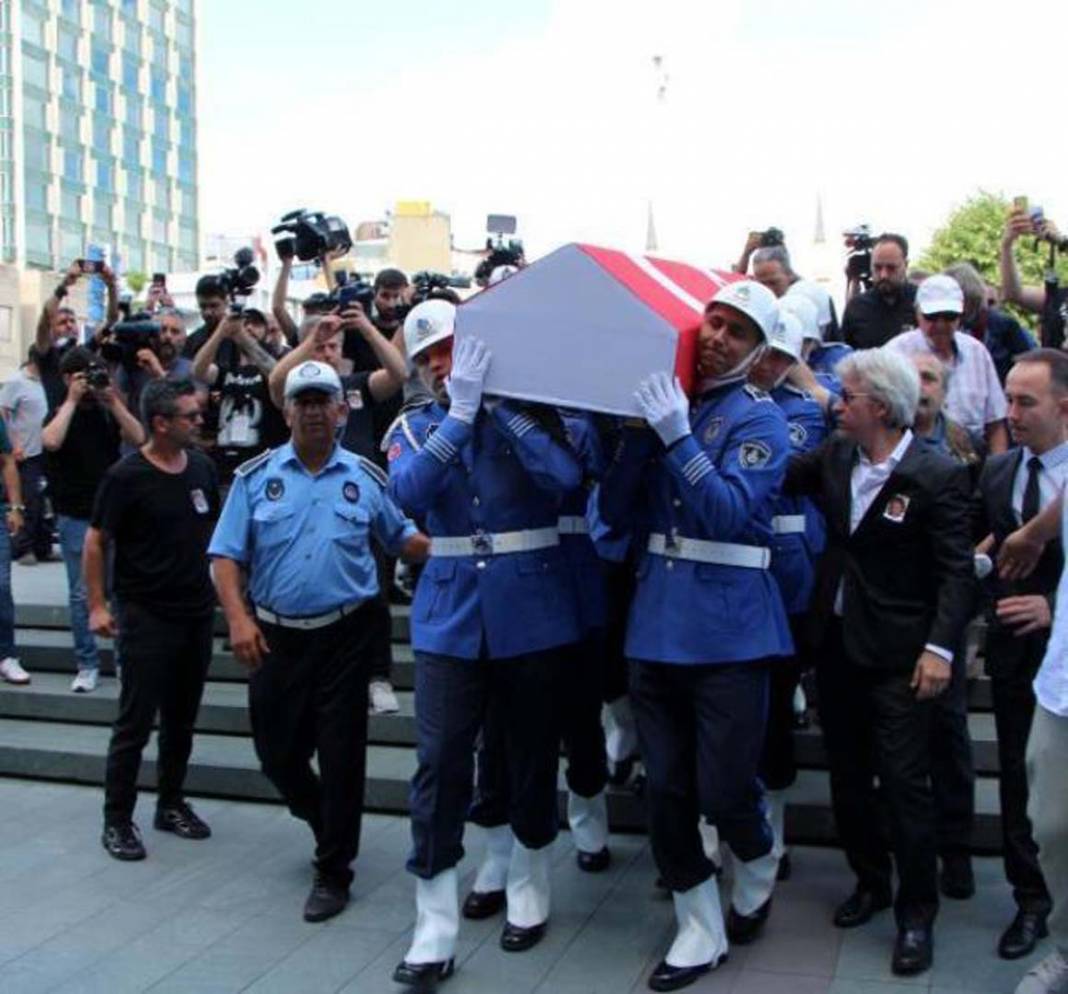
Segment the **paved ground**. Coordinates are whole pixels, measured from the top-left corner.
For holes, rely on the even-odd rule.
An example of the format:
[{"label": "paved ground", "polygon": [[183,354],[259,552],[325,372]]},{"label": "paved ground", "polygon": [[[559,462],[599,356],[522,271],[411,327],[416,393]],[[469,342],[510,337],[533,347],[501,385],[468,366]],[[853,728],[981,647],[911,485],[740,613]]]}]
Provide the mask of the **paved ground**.
[{"label": "paved ground", "polygon": [[[196,805],[216,832],[206,843],[188,843],[150,829],[151,798],[142,799],[139,815],[150,857],[141,864],[116,864],[98,846],[100,795],[97,789],[0,779],[0,990],[5,994],[40,992],[120,994],[219,994],[246,991],[256,994],[367,994],[396,991],[389,974],[405,950],[412,922],[413,881],[402,869],[409,836],[403,818],[368,816],[351,907],[341,917],[323,925],[305,925],[299,914],[310,880],[308,832],[279,806],[205,800]],[[704,994],[893,994],[923,990],[977,994],[1010,992],[1026,965],[1003,963],[992,951],[998,930],[1011,916],[1011,903],[997,861],[977,860],[980,894],[967,903],[947,902],[939,919],[935,969],[910,983],[895,983],[888,969],[893,923],[886,913],[866,928],[843,934],[829,925],[830,910],[850,885],[838,852],[797,848],[794,878],[780,887],[765,936],[751,948],[734,950],[727,965],[691,989]],[[604,876],[581,875],[574,867],[566,833],[556,844],[553,921],[545,942],[525,955],[506,954],[496,945],[500,922],[463,923],[459,972],[443,989],[458,994],[612,994],[644,990],[644,978],[671,941],[671,904],[654,894],[652,860],[643,837],[614,837],[615,864]],[[469,877],[481,843],[476,839],[462,871]]]},{"label": "paved ground", "polygon": [[[26,603],[46,605],[66,605],[68,601],[68,593],[65,566],[61,560],[29,566],[22,566],[17,563],[12,563],[12,579],[13,597],[16,605]],[[58,556],[58,545],[55,552]]]}]

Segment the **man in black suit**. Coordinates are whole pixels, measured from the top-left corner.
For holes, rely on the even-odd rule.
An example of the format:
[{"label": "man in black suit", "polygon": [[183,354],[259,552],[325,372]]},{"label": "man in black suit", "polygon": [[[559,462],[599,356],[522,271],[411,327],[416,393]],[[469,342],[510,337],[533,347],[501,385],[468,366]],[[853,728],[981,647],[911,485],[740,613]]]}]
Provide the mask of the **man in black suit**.
[{"label": "man in black suit", "polygon": [[[1005,871],[1019,911],[1000,939],[998,950],[1002,958],[1013,959],[1028,955],[1047,932],[1046,920],[1053,904],[1038,861],[1038,852],[1027,811],[1028,793],[1025,757],[1036,702],[1032,684],[1043,659],[1050,633],[1053,600],[1064,562],[1061,539],[1053,539],[1046,546],[1035,570],[1025,580],[1001,581],[994,572],[988,582],[989,601],[986,666],[991,682],[999,755],[999,787]],[[1017,448],[990,458],[981,475],[976,495],[976,538],[983,538],[979,550],[994,553],[1006,537],[1034,517],[1057,497],[1068,478],[1068,355],[1058,350],[1036,349],[1019,355],[1006,380],[1010,431]]]},{"label": "man in black suit", "polygon": [[[949,685],[952,665],[964,666],[964,659],[953,657],[969,615],[973,566],[969,528],[967,471],[914,438],[910,428],[919,398],[919,378],[910,360],[884,348],[851,354],[836,367],[843,386],[837,410],[841,432],[816,449],[790,461],[784,492],[815,496],[825,508],[829,540],[817,576],[810,619],[816,652],[820,715],[830,770],[832,799],[838,831],[857,880],[856,890],[835,912],[834,923],[843,929],[860,925],[891,903],[891,850],[900,879],[894,909],[899,930],[891,964],[895,974],[924,972],[932,963],[932,926],[937,910],[935,807],[931,787],[930,729],[933,699]],[[889,812],[889,841],[882,836],[874,780],[877,774]]]}]

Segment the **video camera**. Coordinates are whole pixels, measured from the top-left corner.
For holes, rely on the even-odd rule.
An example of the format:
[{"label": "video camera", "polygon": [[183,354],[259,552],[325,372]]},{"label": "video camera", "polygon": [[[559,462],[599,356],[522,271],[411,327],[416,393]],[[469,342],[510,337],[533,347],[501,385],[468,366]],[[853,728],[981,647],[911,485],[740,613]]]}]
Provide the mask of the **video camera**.
[{"label": "video camera", "polygon": [[338,271],[334,275],[338,285],[330,294],[326,295],[322,306],[325,311],[335,310],[339,312],[346,310],[354,303],[359,303],[367,317],[371,317],[375,292],[374,287],[357,274],[353,275],[343,271]]},{"label": "video camera", "polygon": [[90,362],[85,371],[85,379],[88,386],[94,390],[100,390],[105,389],[111,384],[111,378],[107,366],[102,362],[98,360],[94,360]]},{"label": "video camera", "polygon": [[[490,214],[487,218],[486,229],[490,235],[486,241],[485,249],[488,254],[477,267],[474,275],[476,283],[480,286],[487,286],[492,273],[498,266],[509,266],[520,268],[525,265],[524,247],[522,241],[514,236],[517,228],[517,220],[515,216]],[[505,235],[512,236],[505,242]]]},{"label": "video camera", "polygon": [[872,251],[874,244],[871,228],[868,224],[860,224],[843,232],[844,243],[848,250],[846,272],[847,280],[859,280],[865,289],[869,289],[872,283],[871,272]]},{"label": "video camera", "polygon": [[412,284],[413,290],[411,300],[411,307],[421,303],[435,295],[435,291],[450,290],[454,288],[465,289],[470,287],[470,279],[466,277],[460,277],[448,276],[440,272],[426,271],[421,271],[414,274],[412,278]]},{"label": "video camera", "polygon": [[259,270],[253,265],[254,254],[251,248],[245,247],[238,250],[234,256],[234,267],[224,270],[217,278],[220,287],[230,300],[230,314],[241,314],[244,309],[244,300],[238,298],[247,298],[260,278]]},{"label": "video camera", "polygon": [[129,373],[138,369],[137,353],[146,347],[156,353],[162,326],[146,314],[139,314],[127,320],[120,321],[111,326],[107,339],[101,344],[100,354],[107,362],[124,366]]},{"label": "video camera", "polygon": [[304,262],[320,259],[328,253],[346,253],[352,246],[352,240],[346,224],[340,217],[306,209],[299,209],[283,215],[279,224],[271,228],[279,258],[284,261],[294,257]]}]

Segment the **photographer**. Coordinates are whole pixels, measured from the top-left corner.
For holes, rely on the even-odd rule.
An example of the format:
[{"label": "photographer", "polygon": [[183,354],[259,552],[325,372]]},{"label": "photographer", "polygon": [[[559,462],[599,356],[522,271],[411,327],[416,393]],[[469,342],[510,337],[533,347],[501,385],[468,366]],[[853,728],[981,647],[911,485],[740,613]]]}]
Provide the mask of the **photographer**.
[{"label": "photographer", "polygon": [[856,350],[879,347],[902,332],[916,327],[915,307],[916,287],[908,281],[908,242],[902,235],[884,232],[875,240],[872,250],[871,268],[873,283],[872,288],[853,297],[847,302],[842,321],[842,334],[846,343]]},{"label": "photographer", "polygon": [[[214,597],[206,551],[220,505],[216,470],[208,457],[192,448],[202,415],[193,382],[157,380],[144,387],[141,414],[150,434],[147,444],[111,468],[99,488],[85,542],[84,566],[92,630],[101,636],[119,637],[126,666],[106,764],[103,845],[110,855],[119,860],[144,859],[145,851],[133,819],[142,751],[159,714],[159,786],[154,826],[185,839],[206,839],[211,831],[184,800],[182,791],[197,713],[212,652]],[[118,624],[108,608],[105,591],[109,547],[113,548]]]},{"label": "photographer", "polygon": [[[399,332],[406,310],[409,282],[405,274],[397,269],[387,268],[378,273],[373,284],[374,292],[372,311],[369,317],[378,330],[388,336],[394,336]],[[353,325],[349,325],[346,331],[343,353],[343,357],[352,361],[354,371],[369,371],[379,368],[380,361],[365,335]],[[387,425],[381,425],[382,431]]]},{"label": "photographer", "polygon": [[1055,278],[1046,282],[1042,287],[1022,285],[1014,254],[1014,245],[1019,237],[1029,235],[1047,241],[1050,245],[1063,251],[1068,250],[1068,239],[1064,238],[1053,223],[1039,214],[1018,207],[1012,211],[1007,219],[1001,242],[999,261],[1002,299],[1007,303],[1014,303],[1028,311],[1041,315],[1041,345],[1063,348],[1066,322],[1068,324],[1068,288],[1061,287]]},{"label": "photographer", "polygon": [[77,672],[71,687],[74,692],[87,693],[96,689],[99,666],[98,647],[89,629],[85,587],[81,567],[83,546],[98,485],[111,465],[119,459],[121,442],[137,447],[144,442],[144,432],[136,417],[128,410],[112,384],[105,365],[85,347],[74,347],[65,354],[59,366],[67,392],[65,400],[50,416],[42,432],[42,444],[46,454],[46,474],[69,585],[69,604]]},{"label": "photographer", "polygon": [[277,362],[266,344],[267,324],[263,313],[247,308],[243,313],[226,315],[197,354],[192,367],[193,376],[207,385],[213,400],[217,398],[218,414],[217,434],[213,451],[221,482],[225,486],[231,482],[234,470],[243,462],[266,449],[282,444],[288,435],[281,413],[269,400],[268,379]]},{"label": "photographer", "polygon": [[218,275],[210,274],[199,278],[195,290],[198,308],[203,322],[201,326],[189,335],[182,350],[184,358],[193,359],[215,331],[228,312],[228,298],[226,290]]},{"label": "photographer", "polygon": [[[140,400],[144,387],[151,381],[165,379],[175,381],[192,377],[192,361],[182,354],[186,341],[186,328],[181,312],[172,307],[157,309],[152,321],[145,319],[144,345],[135,351],[136,368],[131,368],[125,363],[118,367],[115,378],[116,385],[126,399],[128,407],[134,411],[140,411]],[[152,332],[153,321],[159,326],[158,335]]]}]

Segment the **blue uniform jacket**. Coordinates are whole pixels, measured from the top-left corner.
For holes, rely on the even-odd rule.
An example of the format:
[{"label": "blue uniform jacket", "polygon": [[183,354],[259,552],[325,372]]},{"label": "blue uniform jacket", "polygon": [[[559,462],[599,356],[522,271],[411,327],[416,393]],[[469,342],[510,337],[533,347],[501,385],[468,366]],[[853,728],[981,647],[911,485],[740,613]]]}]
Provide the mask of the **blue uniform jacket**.
[{"label": "blue uniform jacket", "polygon": [[851,347],[841,342],[829,342],[817,346],[810,355],[807,361],[810,368],[817,374],[825,373],[835,377],[834,370],[838,363],[853,351]]},{"label": "blue uniform jacket", "polygon": [[[529,416],[507,402],[480,411],[473,426],[451,417],[442,405],[435,402],[402,414],[389,432],[389,491],[407,512],[424,520],[431,538],[557,528],[562,498],[581,484],[583,471],[574,453]],[[512,657],[575,642],[579,636],[574,587],[562,547],[495,555],[436,556],[432,553],[417,586],[412,609],[412,644],[416,650],[470,659]]]},{"label": "blue uniform jacket", "polygon": [[[775,534],[773,541],[772,572],[779,586],[788,615],[800,614],[808,609],[814,584],[816,562],[826,544],[826,525],[822,514],[809,497],[779,495],[773,504],[773,516],[805,516],[805,532]],[[772,396],[787,418],[791,455],[799,455],[818,446],[828,434],[829,428],[822,408],[810,395],[791,385],[785,384],[773,391]]]},{"label": "blue uniform jacket", "polygon": [[[785,416],[767,394],[738,380],[705,393],[691,412],[692,433],[666,451],[652,431],[626,430],[603,482],[599,507],[608,523],[622,528],[634,524],[636,534],[662,533],[679,537],[771,548],[771,509],[782,482],[790,450]],[[793,647],[782,599],[770,570],[696,562],[648,553],[643,541],[638,560],[637,588],[628,623],[626,652],[629,658],[680,664],[740,662],[793,653]]]}]

